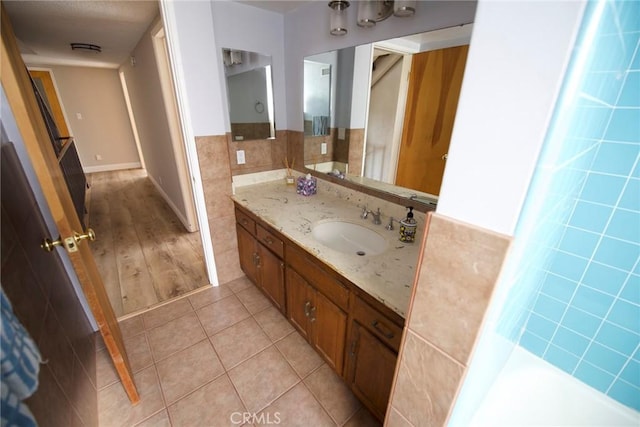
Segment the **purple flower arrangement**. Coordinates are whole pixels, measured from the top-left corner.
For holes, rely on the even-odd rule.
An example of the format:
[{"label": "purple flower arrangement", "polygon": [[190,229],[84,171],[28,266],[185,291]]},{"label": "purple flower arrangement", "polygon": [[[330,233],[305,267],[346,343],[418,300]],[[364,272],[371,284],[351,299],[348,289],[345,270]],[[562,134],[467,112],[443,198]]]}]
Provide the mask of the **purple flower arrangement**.
[{"label": "purple flower arrangement", "polygon": [[304,196],[310,196],[316,194],[317,190],[317,179],[309,174],[305,176],[299,176],[297,179],[297,186],[296,190],[297,194],[300,194]]}]

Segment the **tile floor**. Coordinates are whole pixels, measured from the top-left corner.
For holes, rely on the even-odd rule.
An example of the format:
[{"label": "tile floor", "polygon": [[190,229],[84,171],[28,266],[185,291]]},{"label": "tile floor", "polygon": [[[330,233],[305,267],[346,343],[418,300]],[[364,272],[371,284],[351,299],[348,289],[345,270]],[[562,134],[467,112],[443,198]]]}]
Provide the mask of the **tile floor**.
[{"label": "tile floor", "polygon": [[374,426],[380,425],[352,394],[341,380],[248,279],[242,278],[216,288],[209,288],[121,322],[122,332],[141,400],[137,406],[130,406],[104,347],[98,351],[97,374],[100,427],[143,426],[205,427],[276,424],[283,426]]}]

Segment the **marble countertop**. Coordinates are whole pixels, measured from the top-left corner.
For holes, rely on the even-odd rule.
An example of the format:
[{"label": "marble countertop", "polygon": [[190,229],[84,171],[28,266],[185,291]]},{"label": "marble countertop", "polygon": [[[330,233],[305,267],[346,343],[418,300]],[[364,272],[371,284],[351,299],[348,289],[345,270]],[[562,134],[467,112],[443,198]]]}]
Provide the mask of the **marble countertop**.
[{"label": "marble countertop", "polygon": [[[398,225],[391,231],[385,228],[389,221],[389,215],[399,219],[404,216],[405,210],[404,206],[397,205],[340,187],[318,179],[318,194],[307,197],[296,194],[295,186],[287,186],[283,180],[278,180],[235,188],[233,200],[262,219],[266,223],[303,248],[320,259],[348,280],[404,318],[408,308],[424,227],[424,214],[417,214],[418,232],[415,244],[407,244],[399,241]],[[375,231],[387,240],[388,248],[383,254],[361,256],[342,253],[327,247],[316,241],[312,236],[312,228],[315,222],[330,219],[347,221],[362,225]],[[370,216],[365,221],[359,217],[364,205],[370,206],[373,211],[380,206],[382,214],[382,225],[374,225]]]}]

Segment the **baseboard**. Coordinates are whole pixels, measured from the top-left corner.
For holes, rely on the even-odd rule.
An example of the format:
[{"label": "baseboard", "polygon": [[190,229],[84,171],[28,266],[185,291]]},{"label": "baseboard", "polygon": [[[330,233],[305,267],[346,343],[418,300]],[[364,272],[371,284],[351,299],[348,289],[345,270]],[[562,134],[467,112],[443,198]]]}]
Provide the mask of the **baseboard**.
[{"label": "baseboard", "polygon": [[187,231],[194,232],[198,231],[198,229],[191,225],[190,225],[186,218],[179,210],[171,199],[162,188],[150,174],[147,174],[148,177],[164,200],[165,200],[181,222]]},{"label": "baseboard", "polygon": [[140,162],[134,162],[130,163],[125,163],[104,165],[92,166],[87,166],[82,168],[85,174],[101,172],[105,172],[112,171],[128,169],[138,169],[142,167]]}]

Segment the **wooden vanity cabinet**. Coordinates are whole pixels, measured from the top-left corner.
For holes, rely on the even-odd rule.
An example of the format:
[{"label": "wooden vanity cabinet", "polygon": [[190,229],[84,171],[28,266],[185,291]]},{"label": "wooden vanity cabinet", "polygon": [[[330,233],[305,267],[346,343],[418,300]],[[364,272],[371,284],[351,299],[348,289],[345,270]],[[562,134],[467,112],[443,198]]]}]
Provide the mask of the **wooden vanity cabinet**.
[{"label": "wooden vanity cabinet", "polygon": [[243,209],[236,207],[237,233],[241,267],[246,274],[273,302],[309,343],[346,383],[363,404],[380,420],[384,420],[395,370],[404,322],[402,317],[346,280],[315,257],[271,229],[259,219]]},{"label": "wooden vanity cabinet", "polygon": [[349,290],[306,255],[294,248],[287,247],[286,291],[287,299],[287,316],[290,321],[333,369],[338,375],[342,376],[344,367],[344,349],[346,337]]},{"label": "wooden vanity cabinet", "polygon": [[353,304],[346,359],[347,367],[345,378],[352,391],[379,420],[384,420],[396,366],[402,331],[402,327],[395,322],[402,323],[402,319],[395,317],[393,322],[370,304],[357,296]]},{"label": "wooden vanity cabinet", "polygon": [[241,210],[236,209],[236,223],[240,264],[242,269],[250,280],[254,282],[272,301],[281,312],[285,313],[285,287],[284,283],[285,277],[284,271],[285,265],[282,259],[284,252],[284,244],[281,239]]}]

